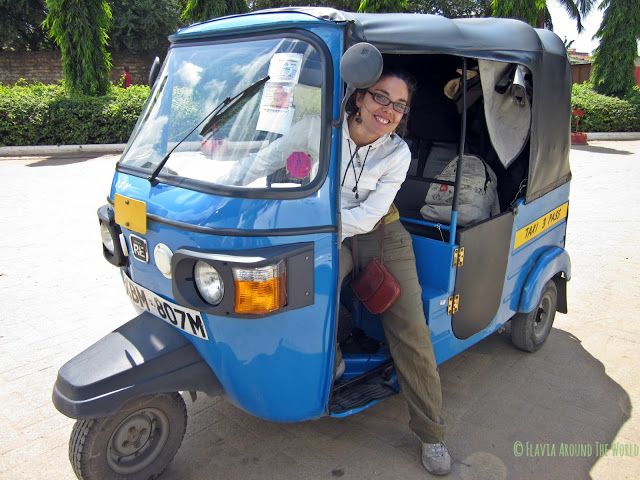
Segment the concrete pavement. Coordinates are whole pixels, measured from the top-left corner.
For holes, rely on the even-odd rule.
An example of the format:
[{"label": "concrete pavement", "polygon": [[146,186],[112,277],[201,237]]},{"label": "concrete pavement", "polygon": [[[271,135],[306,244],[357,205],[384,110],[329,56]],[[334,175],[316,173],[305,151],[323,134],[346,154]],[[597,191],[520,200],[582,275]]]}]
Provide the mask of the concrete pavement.
[{"label": "concrete pavement", "polygon": [[[569,285],[569,315],[558,314],[548,343],[535,355],[514,350],[507,337],[495,335],[441,366],[448,442],[454,461],[451,479],[635,479],[640,477],[640,456],[615,456],[604,444],[640,446],[640,420],[633,408],[640,400],[640,315],[640,253],[635,249],[640,231],[639,193],[635,184],[640,175],[640,141],[626,142],[596,142],[572,149],[573,180],[567,246],[573,262],[573,277]],[[116,156],[0,158],[0,479],[74,478],[66,453],[72,421],[55,411],[49,396],[58,369],[63,363],[133,315],[116,269],[103,260],[95,210],[106,201]],[[407,426],[408,415],[402,397],[396,396],[358,415],[341,420],[328,418],[299,424],[273,424],[249,416],[222,399],[200,398],[195,404],[186,398],[190,417],[185,442],[162,479],[417,479],[428,478],[418,460],[419,446]]]}]

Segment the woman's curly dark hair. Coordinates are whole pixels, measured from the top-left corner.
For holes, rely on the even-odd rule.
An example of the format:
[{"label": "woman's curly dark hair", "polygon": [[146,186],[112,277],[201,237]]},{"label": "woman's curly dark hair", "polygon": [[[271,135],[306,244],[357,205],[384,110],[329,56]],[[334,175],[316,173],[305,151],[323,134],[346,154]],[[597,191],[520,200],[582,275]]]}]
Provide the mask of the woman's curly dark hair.
[{"label": "woman's curly dark hair", "polygon": [[[395,77],[404,81],[407,86],[409,97],[407,100],[409,105],[417,86],[417,82],[414,76],[407,71],[402,69],[391,67],[384,67],[379,79],[387,77]],[[364,94],[368,90],[364,89],[356,89],[347,102],[345,110],[347,114],[347,118],[350,118],[357,113],[358,109],[356,102],[356,97],[359,93]],[[404,114],[395,132],[402,136],[405,134],[407,125],[407,115]]]}]

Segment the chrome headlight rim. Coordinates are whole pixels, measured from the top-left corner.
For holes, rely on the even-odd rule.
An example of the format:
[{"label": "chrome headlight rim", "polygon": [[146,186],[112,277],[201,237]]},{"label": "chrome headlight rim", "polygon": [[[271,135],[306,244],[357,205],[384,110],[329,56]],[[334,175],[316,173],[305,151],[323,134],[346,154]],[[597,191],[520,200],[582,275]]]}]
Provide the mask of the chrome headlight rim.
[{"label": "chrome headlight rim", "polygon": [[115,251],[115,240],[109,227],[102,220],[99,223],[101,238],[103,246],[110,255],[114,255]]},{"label": "chrome headlight rim", "polygon": [[113,240],[113,252],[109,251],[106,244],[101,240],[103,257],[111,264],[117,267],[125,267],[128,263],[128,255],[126,243],[122,234],[120,227],[115,223],[113,207],[107,204],[100,207],[97,212],[101,237],[103,234],[103,228],[107,230]]},{"label": "chrome headlight rim", "polygon": [[201,260],[195,262],[193,269],[193,277],[197,292],[205,302],[212,306],[216,306],[220,304],[224,298],[225,292],[224,280],[220,272],[208,262]]}]

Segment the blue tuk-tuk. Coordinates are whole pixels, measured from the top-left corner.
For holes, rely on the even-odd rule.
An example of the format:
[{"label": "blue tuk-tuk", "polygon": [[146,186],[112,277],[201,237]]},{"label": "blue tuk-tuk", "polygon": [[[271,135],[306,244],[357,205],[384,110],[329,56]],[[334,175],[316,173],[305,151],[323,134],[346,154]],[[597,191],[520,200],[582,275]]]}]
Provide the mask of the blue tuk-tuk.
[{"label": "blue tuk-tuk", "polygon": [[[60,370],[52,396],[57,410],[77,420],[70,439],[70,460],[79,479],[151,478],[161,473],[177,452],[186,428],[186,407],[180,392],[222,394],[248,413],[273,422],[297,422],[325,416],[344,417],[360,411],[400,391],[380,321],[356,301],[348,284],[339,290],[341,124],[345,97],[360,80],[353,58],[379,50],[385,63],[408,70],[419,80],[404,135],[413,155],[409,173],[395,200],[403,224],[411,231],[426,315],[438,364],[443,362],[501,329],[510,328],[515,347],[534,352],[547,340],[556,311],[567,312],[566,283],[570,276],[570,259],[564,248],[569,198],[570,72],[564,45],[555,34],[509,19],[450,19],[429,15],[347,13],[325,8],[287,8],[221,18],[190,26],[170,37],[171,46],[163,64],[151,69],[151,94],[116,169],[107,204],[98,210],[105,259],[120,269],[126,292],[140,314],[66,363]],[[490,217],[461,222],[459,216],[464,177],[459,161],[471,154],[494,172],[494,184],[499,207]],[[293,139],[303,131],[318,138],[309,151],[292,150],[276,171],[260,164],[256,154],[280,139]],[[433,191],[453,196],[444,221],[423,216],[424,199]],[[334,357],[339,343],[347,367],[343,376],[334,379]],[[453,160],[456,175],[447,181],[439,174]]]}]

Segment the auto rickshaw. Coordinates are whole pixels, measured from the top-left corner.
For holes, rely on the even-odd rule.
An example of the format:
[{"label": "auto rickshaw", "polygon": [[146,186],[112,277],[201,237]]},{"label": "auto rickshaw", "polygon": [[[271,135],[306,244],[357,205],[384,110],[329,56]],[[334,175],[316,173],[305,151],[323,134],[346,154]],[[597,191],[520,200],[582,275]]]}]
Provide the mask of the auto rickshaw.
[{"label": "auto rickshaw", "polygon": [[[450,19],[429,15],[348,13],[326,8],[284,8],[220,18],[186,27],[170,37],[171,47],[161,67],[157,61],[150,74],[151,94],[116,169],[107,203],[98,210],[105,259],[121,270],[124,290],[141,313],[66,363],[59,371],[52,398],[57,410],[77,420],[70,438],[70,460],[79,479],[151,478],[161,473],[179,449],[187,423],[183,392],[221,395],[246,412],[272,422],[298,422],[326,416],[343,417],[357,413],[400,391],[380,321],[355,300],[348,283],[339,289],[341,125],[345,101],[354,88],[374,84],[380,74],[380,61],[410,71],[418,80],[404,137],[412,152],[412,165],[395,201],[405,227],[411,232],[426,315],[438,364],[508,326],[515,347],[534,352],[545,342],[557,311],[567,312],[566,283],[570,277],[570,259],[564,248],[569,199],[570,69],[563,43],[554,33],[508,19]],[[459,222],[461,192],[464,188],[461,159],[473,154],[494,171],[496,187],[499,210],[486,218]],[[320,139],[309,151],[292,150],[275,170],[261,164],[259,152],[300,133],[300,123]],[[439,193],[452,195],[446,220],[427,219],[420,213],[433,186]],[[433,166],[453,161],[458,170],[448,181]],[[338,343],[345,361],[345,373],[336,379],[334,362]]]}]

